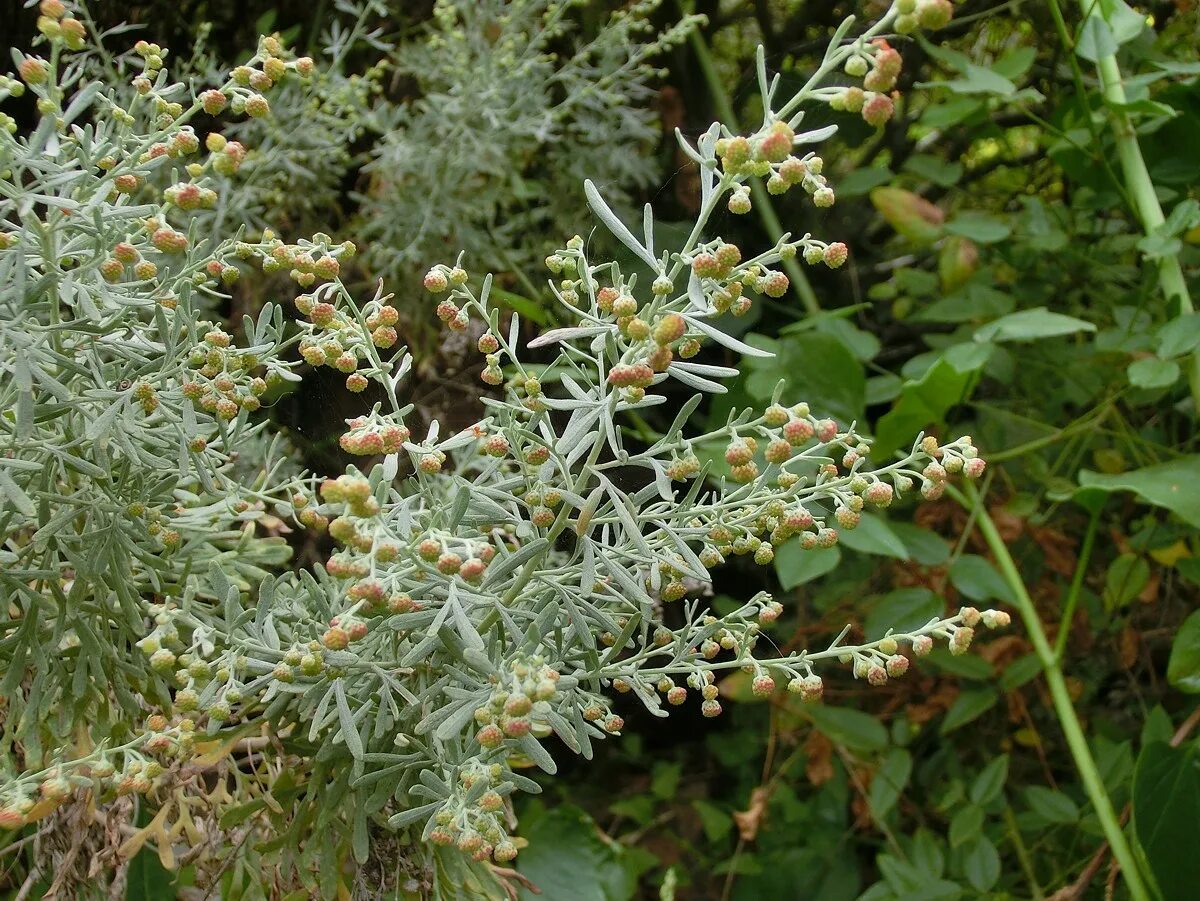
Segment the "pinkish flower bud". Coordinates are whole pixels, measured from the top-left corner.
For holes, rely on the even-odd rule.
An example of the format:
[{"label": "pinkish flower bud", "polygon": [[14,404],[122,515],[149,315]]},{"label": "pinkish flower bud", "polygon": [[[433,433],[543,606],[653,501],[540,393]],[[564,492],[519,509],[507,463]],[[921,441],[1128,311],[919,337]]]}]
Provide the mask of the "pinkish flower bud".
[{"label": "pinkish flower bud", "polygon": [[848,248],[844,243],[838,242],[834,242],[826,247],[822,258],[825,264],[831,268],[839,268],[846,260],[848,256]]}]

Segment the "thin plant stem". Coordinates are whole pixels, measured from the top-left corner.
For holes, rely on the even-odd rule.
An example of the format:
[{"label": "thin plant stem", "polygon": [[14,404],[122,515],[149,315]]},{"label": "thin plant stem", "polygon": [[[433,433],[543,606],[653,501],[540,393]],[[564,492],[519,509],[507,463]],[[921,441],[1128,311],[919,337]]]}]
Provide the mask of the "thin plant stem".
[{"label": "thin plant stem", "polygon": [[[1125,183],[1135,213],[1146,235],[1152,235],[1165,223],[1165,217],[1142,153],[1136,131],[1129,115],[1122,108],[1128,103],[1122,74],[1114,52],[1098,56],[1095,62],[1103,97],[1107,104],[1118,157]],[[1194,307],[1177,253],[1165,251],[1156,257],[1159,286],[1167,301],[1178,301],[1180,315],[1192,314]],[[1187,375],[1194,404],[1200,413],[1200,355],[1193,355],[1187,366]],[[1081,0],[1081,7],[1085,18],[1101,15],[1093,1]],[[1063,17],[1057,0],[1047,0],[1058,21]]]},{"label": "thin plant stem", "polygon": [[1102,507],[1097,507],[1091,515],[1080,552],[1079,558],[1065,602],[1054,651],[1056,660],[1061,664],[1067,640],[1081,591],[1083,580],[1094,546],[1099,523],[1099,518]]},{"label": "thin plant stem", "polygon": [[1027,848],[1020,834],[1019,828],[1010,805],[1006,804],[1004,810],[1004,817],[1008,835],[1016,851],[1019,862],[1028,882],[1034,901],[1041,901],[1045,897],[1044,892],[1038,880]]},{"label": "thin plant stem", "polygon": [[1043,673],[1052,698],[1054,709],[1085,790],[1123,874],[1131,896],[1136,901],[1150,901],[1150,896],[1097,767],[1083,731],[1057,657],[1047,638],[1034,605],[1014,560],[975,487],[968,483],[961,490],[949,485],[946,492],[967,510],[976,512],[976,524],[994,557],[1013,596],[1013,601],[1024,623],[1035,652],[1043,667]]}]

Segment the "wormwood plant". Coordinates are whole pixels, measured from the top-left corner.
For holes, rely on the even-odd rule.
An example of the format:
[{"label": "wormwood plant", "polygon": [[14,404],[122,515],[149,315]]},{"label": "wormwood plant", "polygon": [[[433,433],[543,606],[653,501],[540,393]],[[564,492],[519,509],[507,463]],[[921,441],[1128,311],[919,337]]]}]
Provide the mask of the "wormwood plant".
[{"label": "wormwood plant", "polygon": [[[1007,613],[973,609],[862,645],[847,643],[850,626],[825,647],[778,655],[765,634],[782,607],[761,592],[719,618],[701,600],[711,569],[736,554],[767,565],[782,542],[827,548],[870,507],[886,507],[911,490],[937,498],[954,472],[978,478],[985,466],[969,439],[918,437],[908,454],[870,465],[870,437],[791,401],[734,413],[722,428],[697,435],[690,414],[736,370],[695,360],[707,341],[744,355],[761,354],[723,331],[719,316],[748,312],[755,294],[782,297],[789,281],[777,268],[786,258],[839,267],[847,248],[806,234],[750,255],[709,230],[718,206],[746,213],[750,178],[828,207],[835,199],[813,147],[834,130],[799,131],[809,103],[855,107],[873,124],[888,116],[901,57],[881,36],[944,19],[943,3],[902,0],[855,38],[845,22],[807,84],[786,99],[758,56],[764,121],[748,136],[713,126],[694,144],[678,139],[700,171],[701,211],[681,246],[656,249],[649,206],[639,237],[617,217],[590,180],[583,188],[594,219],[639,260],[640,273],[594,256],[578,236],[546,258],[553,294],[576,324],[540,335],[522,348],[517,316],[502,324],[487,277],[474,281],[459,262],[434,266],[423,280],[447,329],[478,326],[487,416],[459,434],[411,434],[397,390],[413,360],[400,345],[391,294],[357,295],[339,276],[354,247],[320,234],[298,241],[196,240],[195,214],[234,194],[245,146],[214,133],[201,140],[187,123],[201,111],[269,115],[262,89],[312,72],[271,37],[221,85],[192,95],[164,73],[162,48],[141,41],[134,99],[123,109],[72,60],[86,31],[58,0],[42,2],[46,57],[20,56],[0,92],[35,94],[39,121],[26,135],[9,119],[0,137],[2,247],[0,429],[5,765],[0,824],[17,829],[86,796],[99,803],[142,796],[159,814],[129,842],[156,835],[161,855],[185,835],[201,872],[225,872],[228,847],[269,828],[274,841],[249,847],[331,896],[349,854],[388,881],[428,878],[426,844],[393,859],[396,840],[451,845],[477,860],[510,861],[518,852],[510,795],[539,785],[517,770],[532,764],[551,774],[562,746],[588,758],[595,742],[625,728],[613,695],[627,692],[655,716],[696,701],[707,716],[719,715],[715,674],[743,668],[760,696],[782,684],[810,702],[822,697],[824,667],[838,661],[875,686],[900,675],[938,639],[962,654],[979,626],[1003,626]],[[340,444],[365,462],[321,483],[289,472],[258,411],[277,382],[297,378],[285,354],[294,346],[307,364],[340,370],[353,393],[374,387],[380,400],[348,423]],[[293,325],[274,304],[242,323],[240,340],[198,314],[252,263],[287,272],[300,288]],[[284,522],[327,530],[339,547],[313,571],[270,573],[285,562]],[[635,443],[621,426],[628,413],[668,403],[682,388],[694,391],[654,443]],[[721,442],[731,476],[718,479],[694,449]],[[276,766],[228,757],[250,735]],[[865,86],[827,85],[839,70]],[[216,765],[219,790],[203,781]]]},{"label": "wormwood plant", "polygon": [[382,105],[378,110],[381,133],[363,170],[370,184],[361,194],[361,233],[366,242],[365,257],[373,272],[393,276],[414,274],[443,255],[447,244],[465,251],[478,265],[524,276],[554,244],[556,236],[573,231],[578,186],[586,176],[610,188],[612,202],[627,205],[630,190],[650,184],[657,168],[651,151],[660,139],[652,85],[659,72],[651,61],[684,40],[701,19],[689,15],[658,34],[651,20],[662,0],[636,0],[589,29],[580,24],[580,0],[439,0],[423,39],[400,42],[389,60],[396,73],[415,82],[420,95],[406,103]]}]

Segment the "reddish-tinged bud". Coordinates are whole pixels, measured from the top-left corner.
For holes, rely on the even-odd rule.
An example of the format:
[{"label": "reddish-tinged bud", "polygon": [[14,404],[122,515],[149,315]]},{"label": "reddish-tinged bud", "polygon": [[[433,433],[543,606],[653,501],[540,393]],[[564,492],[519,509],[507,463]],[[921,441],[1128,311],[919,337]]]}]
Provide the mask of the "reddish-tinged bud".
[{"label": "reddish-tinged bud", "polygon": [[827,246],[823,255],[823,260],[825,264],[831,268],[838,268],[844,264],[848,256],[848,248],[844,243],[836,242]]},{"label": "reddish-tinged bud", "polygon": [[787,292],[789,285],[788,277],[783,272],[771,272],[762,278],[758,283],[757,288],[763,293],[773,298],[778,298],[783,296]]},{"label": "reddish-tinged bud", "polygon": [[663,346],[670,345],[682,338],[686,331],[687,324],[683,317],[676,313],[670,313],[663,316],[655,325],[653,332],[653,337],[656,343]]},{"label": "reddish-tinged bud", "polygon": [[753,679],[752,684],[752,692],[755,696],[764,697],[771,695],[775,689],[775,682],[769,675],[761,674]]},{"label": "reddish-tinged bud", "polygon": [[334,650],[342,650],[346,648],[350,641],[350,635],[346,630],[338,626],[334,626],[327,630],[322,637],[322,643],[327,649]]},{"label": "reddish-tinged bud", "polygon": [[861,115],[865,122],[875,127],[880,127],[890,120],[894,112],[894,104],[890,97],[884,94],[875,93],[870,96],[863,105]]},{"label": "reddish-tinged bud", "polygon": [[205,112],[214,116],[220,114],[225,108],[227,101],[225,94],[219,90],[205,90],[200,96],[200,101]]},{"label": "reddish-tinged bud", "polygon": [[425,276],[423,282],[425,288],[432,293],[440,293],[446,290],[448,283],[446,276],[440,270],[432,269]]},{"label": "reddish-tinged bud", "polygon": [[761,159],[776,163],[781,162],[787,158],[791,152],[795,133],[787,123],[780,121],[773,124],[766,136],[762,138],[758,146],[758,155]]}]

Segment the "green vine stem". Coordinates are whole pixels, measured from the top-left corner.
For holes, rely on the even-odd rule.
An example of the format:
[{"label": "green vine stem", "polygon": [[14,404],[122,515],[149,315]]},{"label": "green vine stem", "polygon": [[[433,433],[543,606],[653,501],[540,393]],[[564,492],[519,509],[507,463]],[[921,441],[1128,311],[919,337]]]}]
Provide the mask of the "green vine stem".
[{"label": "green vine stem", "polygon": [[996,560],[1002,575],[1013,595],[1013,601],[1025,625],[1051,694],[1055,711],[1086,792],[1094,808],[1105,836],[1122,871],[1131,896],[1136,901],[1150,901],[1150,895],[1097,768],[1077,715],[1058,659],[1046,636],[1039,617],[1014,560],[974,486],[967,484],[961,489],[947,485],[947,493],[968,511],[974,514],[977,526]]},{"label": "green vine stem", "polygon": [[[718,117],[734,134],[740,133],[738,121],[728,94],[717,72],[706,42],[699,29],[693,29],[689,34],[689,42],[700,66]],[[751,185],[754,201],[754,208],[770,238],[777,243],[783,234],[783,228],[767,191],[759,179],[754,179]],[[795,259],[783,259],[781,263],[805,308],[809,314],[814,315],[822,312],[814,290],[806,275]]]},{"label": "green vine stem", "polygon": [[[1099,55],[1095,62],[1103,97],[1109,110],[1117,152],[1128,193],[1145,235],[1152,235],[1166,220],[1141,151],[1136,131],[1129,116],[1123,109],[1127,102],[1123,78],[1115,53]],[[1163,253],[1157,260],[1159,286],[1168,302],[1178,299],[1180,316],[1194,312],[1194,306],[1177,253]],[[1188,367],[1188,379],[1194,404],[1200,413],[1200,355],[1193,355]],[[1094,16],[1103,18],[1102,10],[1095,0],[1079,0],[1086,21]],[[1056,22],[1063,22],[1058,0],[1048,0]],[[1073,53],[1075,48],[1069,43],[1066,49]],[[1064,29],[1060,27],[1060,33],[1065,39]]]}]

